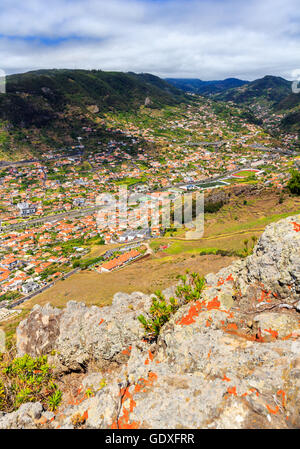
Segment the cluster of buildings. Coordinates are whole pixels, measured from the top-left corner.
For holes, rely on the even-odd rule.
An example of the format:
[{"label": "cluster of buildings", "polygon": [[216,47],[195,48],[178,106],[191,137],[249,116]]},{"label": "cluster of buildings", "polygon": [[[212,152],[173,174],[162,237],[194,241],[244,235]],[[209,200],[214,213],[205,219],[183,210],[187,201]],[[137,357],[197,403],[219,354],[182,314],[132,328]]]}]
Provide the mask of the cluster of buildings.
[{"label": "cluster of buildings", "polygon": [[[103,124],[111,133],[111,140],[98,142],[89,149],[89,136],[95,134],[93,127],[82,129],[83,136],[77,136],[78,144],[71,148],[71,152],[49,152],[40,160],[0,167],[0,296],[12,291],[27,295],[72,271],[73,262],[89,253],[89,242],[118,243],[129,243],[145,240],[159,235],[164,224],[163,215],[164,206],[182,194],[182,190],[193,190],[201,182],[208,179],[223,178],[245,166],[260,170],[261,176],[260,182],[283,186],[286,181],[293,157],[289,154],[271,151],[280,144],[284,148],[291,144],[295,136],[285,135],[279,142],[258,126],[246,122],[239,114],[218,113],[210,99],[202,99],[196,104],[154,112],[150,109],[123,117],[112,113],[103,118]],[[139,257],[142,253],[134,247],[122,254],[105,261],[97,270],[103,272],[118,268]],[[119,199],[119,188],[127,185],[130,202],[124,206],[115,207],[113,198]],[[76,214],[79,210],[84,212],[79,218]],[[90,150],[83,153],[84,147]],[[242,182],[238,178],[233,182]]]},{"label": "cluster of buildings", "polygon": [[100,237],[96,224],[95,216],[91,215],[87,215],[79,220],[76,219],[72,221],[64,219],[56,222],[46,222],[42,225],[36,227],[21,229],[17,231],[3,232],[0,236],[0,287],[1,291],[0,296],[11,291],[15,291],[26,295],[41,288],[56,279],[58,279],[71,270],[73,261],[90,251],[84,247],[84,243],[94,239],[99,239]]},{"label": "cluster of buildings", "polygon": [[120,268],[127,264],[127,263],[131,262],[135,260],[141,256],[141,252],[137,249],[133,249],[120,255],[104,263],[95,270],[101,273],[108,272],[109,272],[118,268]]}]

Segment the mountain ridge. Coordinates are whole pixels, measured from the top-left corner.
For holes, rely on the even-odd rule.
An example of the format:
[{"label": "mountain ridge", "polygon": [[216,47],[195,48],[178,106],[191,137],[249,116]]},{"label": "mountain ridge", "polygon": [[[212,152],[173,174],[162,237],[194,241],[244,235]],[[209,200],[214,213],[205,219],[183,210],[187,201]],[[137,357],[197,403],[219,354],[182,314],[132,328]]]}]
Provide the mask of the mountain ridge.
[{"label": "mountain ridge", "polygon": [[136,110],[141,107],[154,108],[160,108],[167,105],[171,106],[186,102],[186,97],[184,93],[154,75],[117,72],[106,72],[98,70],[84,70],[53,69],[27,72],[23,74],[9,75],[6,81],[6,94],[0,94],[0,129],[1,133],[0,150],[7,157],[12,157],[17,152],[31,155],[40,153],[41,149],[60,148],[73,143],[80,129],[93,126],[102,115],[111,111],[127,111]]},{"label": "mountain ridge", "polygon": [[282,100],[291,93],[291,82],[286,80],[283,78],[270,75],[267,75],[262,78],[253,81],[243,86],[231,89],[223,93],[215,95],[213,98],[224,101],[232,101],[238,104],[250,104],[253,100],[262,99],[268,102],[272,106]]},{"label": "mountain ridge", "polygon": [[237,78],[231,77],[223,80],[202,81],[202,80],[195,78],[165,78],[165,80],[176,87],[181,89],[186,92],[196,93],[202,95],[209,95],[228,90],[228,89],[244,85],[250,83],[248,81],[241,80]]}]

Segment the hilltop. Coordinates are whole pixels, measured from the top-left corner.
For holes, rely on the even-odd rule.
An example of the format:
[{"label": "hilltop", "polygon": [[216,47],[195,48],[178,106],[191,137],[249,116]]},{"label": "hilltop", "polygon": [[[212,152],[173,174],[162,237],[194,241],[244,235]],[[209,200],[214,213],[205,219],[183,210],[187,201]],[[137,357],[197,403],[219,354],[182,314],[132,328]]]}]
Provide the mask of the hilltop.
[{"label": "hilltop", "polygon": [[291,93],[291,83],[283,78],[268,75],[264,77],[251,82],[240,87],[237,87],[216,95],[215,98],[224,101],[232,101],[238,104],[250,104],[254,101],[261,101],[271,106],[272,106],[281,101]]},{"label": "hilltop", "polygon": [[267,76],[250,82],[241,80],[234,78],[229,78],[222,81],[204,81],[197,79],[175,79],[169,78],[165,80],[184,91],[204,96],[208,96],[218,102],[232,103],[249,110],[256,115],[257,123],[261,123],[261,119],[268,118],[273,114],[280,115],[279,124],[281,131],[289,133],[299,133],[300,129],[299,125],[300,109],[300,95],[292,92],[292,83],[281,77],[267,75]]},{"label": "hilltop", "polygon": [[295,93],[291,93],[286,97],[284,98],[278,103],[274,106],[275,111],[281,113],[285,114],[285,115],[282,121],[282,127],[284,131],[291,132],[300,132],[300,95]]},{"label": "hilltop", "polygon": [[282,116],[280,123],[280,127],[283,132],[296,133],[300,132],[299,120],[300,114],[300,95],[292,92],[292,83],[280,77],[270,76],[266,76],[248,84],[225,91],[214,95],[214,99],[219,101],[232,102],[249,107],[261,117],[262,110],[265,115],[278,114]]},{"label": "hilltop", "polygon": [[167,82],[182,90],[186,92],[195,93],[201,95],[209,95],[227,91],[229,89],[236,88],[247,84],[250,82],[234,78],[229,78],[222,80],[203,81],[199,79],[186,78],[166,78]]},{"label": "hilltop", "polygon": [[53,147],[63,146],[72,142],[82,126],[92,126],[106,111],[135,111],[141,107],[158,108],[168,105],[176,105],[186,101],[185,96],[182,92],[161,79],[149,74],[142,74],[115,72],[104,72],[100,70],[54,70],[42,70],[7,76],[6,95],[0,95],[0,117],[1,143],[2,151],[8,153],[32,151]]},{"label": "hilltop", "polygon": [[[17,332],[18,357],[32,366],[46,361],[32,362],[27,358],[48,355],[48,361],[56,367],[52,374],[60,388],[48,403],[23,400],[20,408],[11,413],[4,413],[0,419],[0,428],[123,428],[216,428],[220,429],[271,428],[299,428],[299,410],[300,400],[298,384],[299,372],[299,315],[300,269],[298,256],[300,248],[300,216],[296,215],[267,226],[252,254],[243,260],[239,260],[215,274],[206,275],[205,281],[195,273],[181,277],[178,285],[150,296],[137,292],[131,294],[119,293],[115,295],[111,306],[100,308],[70,301],[65,309],[57,309],[47,305],[43,307],[36,305],[29,316],[19,326]],[[155,332],[153,309],[160,310],[161,322]],[[11,366],[21,366],[17,359]]]}]

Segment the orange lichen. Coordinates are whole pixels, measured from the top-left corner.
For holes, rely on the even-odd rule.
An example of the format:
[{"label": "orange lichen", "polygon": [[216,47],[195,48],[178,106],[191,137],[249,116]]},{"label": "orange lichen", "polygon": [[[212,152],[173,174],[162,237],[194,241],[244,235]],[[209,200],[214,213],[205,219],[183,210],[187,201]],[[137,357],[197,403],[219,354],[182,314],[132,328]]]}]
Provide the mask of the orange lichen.
[{"label": "orange lichen", "polygon": [[226,310],[224,309],[220,309],[220,311],[227,314],[228,316],[228,318],[232,318],[234,317],[234,313]]},{"label": "orange lichen", "polygon": [[237,330],[238,328],[237,324],[235,323],[228,323],[226,329],[227,330]]},{"label": "orange lichen", "polygon": [[277,395],[282,397],[282,406],[285,407],[286,401],[286,395],[285,391],[281,390],[278,390],[277,393]]},{"label": "orange lichen", "polygon": [[267,404],[266,406],[268,410],[271,414],[277,414],[279,410],[279,406],[276,406],[275,409],[273,409]]},{"label": "orange lichen", "polygon": [[229,378],[224,374],[223,379],[222,377],[222,381],[227,381],[228,382],[232,380]]},{"label": "orange lichen", "polygon": [[104,319],[101,319],[100,323],[99,321],[99,327],[104,321]]},{"label": "orange lichen", "polygon": [[47,422],[48,421],[46,417],[42,416],[39,420],[38,423],[41,425],[45,425]]},{"label": "orange lichen", "polygon": [[226,279],[226,281],[234,281],[232,274],[230,274]]},{"label": "orange lichen", "polygon": [[[111,428],[114,429],[135,429],[139,428],[139,422],[129,422],[130,413],[131,413],[136,405],[136,403],[133,399],[132,395],[129,390],[130,386],[121,389],[120,394],[122,398],[121,402],[123,406],[122,409],[123,414],[118,420],[113,422]],[[123,405],[124,403],[128,398],[129,400],[129,410]]]},{"label": "orange lichen", "polygon": [[149,358],[151,362],[153,361],[154,357],[150,350],[148,351],[149,353]]},{"label": "orange lichen", "polygon": [[236,388],[235,386],[233,387],[229,387],[227,390],[228,394],[230,394],[236,396],[237,396]]},{"label": "orange lichen", "polygon": [[207,310],[218,309],[219,309],[220,305],[220,300],[219,302],[217,295],[214,299],[209,302],[208,302],[207,306]]},{"label": "orange lichen", "polygon": [[265,329],[266,332],[270,333],[272,337],[276,339],[277,337],[278,339],[278,332],[274,330],[273,331],[270,327],[270,329]]},{"label": "orange lichen", "polygon": [[296,222],[292,222],[292,223],[294,227],[294,231],[296,232],[300,232],[300,224],[299,224]]},{"label": "orange lichen", "polygon": [[134,393],[135,394],[139,392],[140,392],[141,389],[141,385],[140,384],[136,384],[135,386]]},{"label": "orange lichen", "polygon": [[212,323],[210,319],[206,320],[206,327],[210,327]]},{"label": "orange lichen", "polygon": [[157,380],[158,377],[156,373],[152,372],[149,372],[148,377],[151,381],[153,384],[153,381]]},{"label": "orange lichen", "polygon": [[262,301],[267,300],[271,292],[268,292],[264,290],[262,290],[261,295],[261,296],[258,300],[258,302],[264,302]]},{"label": "orange lichen", "polygon": [[291,333],[286,336],[281,339],[283,340],[287,340],[293,336],[293,334]]},{"label": "orange lichen", "polygon": [[199,301],[196,301],[190,308],[187,315],[184,316],[180,319],[182,320],[177,321],[176,324],[185,325],[189,325],[195,322],[194,317],[200,316],[199,315],[199,311],[201,311],[204,306],[204,303]]}]

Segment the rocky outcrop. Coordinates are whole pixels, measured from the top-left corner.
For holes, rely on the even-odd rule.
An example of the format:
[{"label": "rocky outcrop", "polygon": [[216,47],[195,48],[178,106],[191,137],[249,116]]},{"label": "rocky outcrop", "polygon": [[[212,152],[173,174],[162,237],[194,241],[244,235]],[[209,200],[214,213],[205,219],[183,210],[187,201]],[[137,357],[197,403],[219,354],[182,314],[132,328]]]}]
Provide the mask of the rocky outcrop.
[{"label": "rocky outcrop", "polygon": [[270,225],[266,229],[257,244],[252,255],[246,259],[244,268],[238,281],[243,294],[254,284],[259,285],[266,294],[276,296],[287,301],[287,302],[292,303],[299,299],[300,291],[300,245],[299,216],[294,216]]},{"label": "rocky outcrop", "polygon": [[229,187],[225,189],[223,188],[219,189],[215,189],[211,192],[205,194],[205,205],[211,203],[213,204],[221,202],[224,203],[228,203],[233,195],[238,197],[246,195],[249,196],[254,196],[261,195],[262,191],[264,191],[265,187],[261,185],[257,184],[246,184],[244,185],[240,185]]},{"label": "rocky outcrop", "polygon": [[15,412],[3,415],[2,418],[0,415],[0,429],[7,429],[22,428],[29,429],[36,428],[38,421],[41,417],[43,412],[43,408],[41,404],[37,402],[38,403],[28,403],[21,405],[19,409]]},{"label": "rocky outcrop", "polygon": [[[27,351],[33,355],[56,350],[56,360],[64,370],[87,369],[90,360],[96,361],[93,372],[89,372],[83,380],[74,402],[61,408],[55,416],[48,416],[41,405],[26,404],[16,412],[0,417],[0,427],[105,428],[300,428],[300,345],[299,308],[300,215],[279,221],[267,227],[250,257],[235,262],[230,266],[206,277],[207,286],[199,301],[183,305],[163,327],[156,342],[151,344],[143,339],[143,330],[137,319],[138,314],[148,314],[152,298],[140,293],[115,295],[112,306],[101,308],[70,302],[65,310],[36,306],[27,319],[21,323],[18,332],[18,348],[20,355]],[[164,292],[167,298],[175,294],[175,287]],[[94,392],[91,398],[85,394],[87,388]]]},{"label": "rocky outcrop", "polygon": [[48,354],[55,347],[55,343],[60,332],[59,328],[62,312],[61,310],[54,308],[49,305],[42,307],[36,304],[27,319],[21,322],[17,329],[18,355],[22,356],[27,353],[33,356],[38,356],[42,354]]},{"label": "rocky outcrop", "polygon": [[20,323],[17,332],[17,343],[18,355],[21,356],[27,353],[33,356],[55,352],[53,359],[57,368],[66,371],[84,370],[90,361],[98,362],[99,366],[104,366],[111,362],[122,363],[128,358],[123,352],[131,345],[143,338],[143,331],[136,317],[150,309],[151,301],[150,297],[138,292],[131,295],[120,293],[115,295],[111,306],[101,308],[94,306],[89,308],[84,304],[70,301],[64,310],[55,309],[49,304],[44,307],[36,306],[26,320]]},{"label": "rocky outcrop", "polygon": [[254,249],[253,254],[242,261],[239,261],[215,274],[207,275],[208,284],[212,287],[204,293],[212,298],[217,293],[220,299],[224,294],[230,302],[230,294],[233,299],[239,299],[239,306],[249,313],[249,308],[255,310],[267,307],[274,307],[277,303],[279,308],[283,307],[292,309],[297,306],[300,296],[300,235],[299,228],[300,216],[296,215],[267,226]]}]

